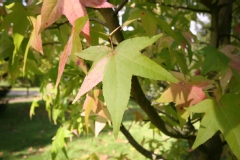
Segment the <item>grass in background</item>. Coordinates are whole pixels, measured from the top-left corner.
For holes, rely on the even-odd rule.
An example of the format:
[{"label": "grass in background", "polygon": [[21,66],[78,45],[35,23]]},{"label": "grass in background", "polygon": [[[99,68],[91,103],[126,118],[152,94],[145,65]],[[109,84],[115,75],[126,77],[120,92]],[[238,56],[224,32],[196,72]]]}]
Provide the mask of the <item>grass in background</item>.
[{"label": "grass in background", "polygon": [[[26,102],[24,103],[14,103],[10,104],[5,112],[0,114],[0,160],[15,160],[19,159],[38,160],[51,160],[51,140],[57,130],[58,126],[54,125],[50,122],[43,102],[40,103],[40,107],[36,108],[35,115],[30,121],[29,113],[31,102]],[[95,152],[99,159],[126,159],[124,156],[131,160],[133,159],[142,160],[146,159],[131,146],[121,132],[120,132],[117,140],[115,140],[111,129],[106,129],[96,138],[90,134],[86,137],[80,136],[79,138],[75,137],[72,142],[68,143],[67,148],[69,158],[73,160],[87,159],[91,154],[93,157]],[[157,152],[165,151],[167,155],[169,154],[168,150],[173,146],[174,150],[170,153],[174,157],[170,159],[183,159],[179,157],[186,156],[186,143],[182,143],[181,141],[168,141],[162,145],[159,143],[154,143],[166,140],[167,136],[155,136],[155,140],[150,141],[153,137],[153,131],[149,130],[149,125],[147,124],[142,126],[138,125],[131,125],[133,117],[132,111],[139,111],[134,104],[130,104],[131,110],[126,111],[124,118],[124,124],[126,128],[130,128],[130,131],[136,140],[140,143],[145,137],[145,143],[144,147],[150,148],[159,144]],[[60,151],[58,160],[62,160],[67,159]]]}]

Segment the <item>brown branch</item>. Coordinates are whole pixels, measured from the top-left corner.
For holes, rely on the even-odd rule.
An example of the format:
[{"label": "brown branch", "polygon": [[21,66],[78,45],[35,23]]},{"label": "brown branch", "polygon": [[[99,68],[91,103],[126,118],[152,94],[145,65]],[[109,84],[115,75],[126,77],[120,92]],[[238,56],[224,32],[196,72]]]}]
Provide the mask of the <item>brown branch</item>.
[{"label": "brown branch", "polygon": [[43,43],[42,46],[50,45],[61,44],[58,42],[46,42],[48,43]]},{"label": "brown branch", "polygon": [[126,4],[128,3],[128,0],[122,0],[122,2],[117,8],[114,12],[115,15],[119,14],[118,13],[125,5]]},{"label": "brown branch", "polygon": [[163,114],[174,122],[177,123],[178,123],[180,122],[169,114],[164,111],[160,110],[161,109],[156,109],[157,111],[158,112],[162,114]]},{"label": "brown branch", "polygon": [[125,128],[123,124],[122,123],[120,129],[121,131],[127,139],[129,142],[136,150],[147,158],[151,159],[164,160],[166,159],[164,158],[160,155],[158,155],[152,152],[147,150],[140,145],[132,136],[126,128]]},{"label": "brown branch", "polygon": [[54,23],[53,26],[46,28],[47,29],[58,29],[63,25],[69,23],[69,21],[64,21],[66,22],[58,23]]},{"label": "brown branch", "polygon": [[161,5],[166,7],[170,7],[176,9],[180,9],[187,10],[195,12],[210,13],[210,11],[202,9],[199,9],[187,7],[179,6],[168,4],[162,3],[164,2],[159,3],[159,2],[155,1],[148,0],[148,2],[153,3],[158,3]]},{"label": "brown branch", "polygon": [[211,13],[210,12],[209,10],[199,9],[187,7],[179,6],[172,5],[163,3],[161,3],[162,6],[169,7],[176,9],[180,9],[187,10],[195,12],[207,13]]},{"label": "brown branch", "polygon": [[238,36],[234,35],[230,34],[232,35],[223,34],[219,36],[219,38],[226,37],[224,36],[228,37],[232,37],[239,41],[240,41],[240,38]]}]

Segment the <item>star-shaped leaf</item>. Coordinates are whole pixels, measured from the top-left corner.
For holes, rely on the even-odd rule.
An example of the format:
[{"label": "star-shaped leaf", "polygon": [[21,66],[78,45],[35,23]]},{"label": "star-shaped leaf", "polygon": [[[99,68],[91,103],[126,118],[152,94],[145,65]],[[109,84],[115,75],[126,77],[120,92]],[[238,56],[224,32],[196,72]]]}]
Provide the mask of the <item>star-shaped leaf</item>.
[{"label": "star-shaped leaf", "polygon": [[91,47],[77,54],[79,56],[86,59],[94,61],[94,63],[89,73],[86,77],[74,101],[75,102],[84,94],[90,90],[100,82],[103,81],[103,95],[109,111],[111,116],[114,129],[114,135],[117,136],[120,126],[123,114],[127,106],[129,100],[131,84],[131,79],[132,75],[135,75],[156,80],[163,80],[175,83],[179,81],[174,77],[171,74],[156,63],[140,53],[139,51],[144,48],[150,45],[158,39],[162,35],[158,35],[151,38],[145,37],[140,37],[126,40],[119,44],[114,50],[106,47],[105,46]]},{"label": "star-shaped leaf", "polygon": [[212,99],[207,99],[189,108],[185,108],[189,111],[196,113],[205,113],[205,114],[201,122],[201,125],[197,135],[197,137],[192,147],[192,149],[194,149],[205,142],[213,136],[217,131],[221,131],[225,139],[233,152],[237,157],[239,160],[240,158],[240,124],[239,126],[240,120],[239,112],[240,102],[239,95],[235,94],[225,94],[225,95],[221,97],[221,98],[218,103]]},{"label": "star-shaped leaf", "polygon": [[[41,32],[46,28],[48,27],[56,21],[62,16],[60,15],[65,15],[71,24],[74,25],[75,20],[86,15],[87,13],[86,8],[84,7],[103,8],[114,8],[115,6],[109,3],[105,0],[44,0],[41,13],[42,17],[42,22],[41,26],[40,31]],[[90,28],[89,21],[88,21],[84,27],[82,31],[86,38],[87,39],[89,39],[89,26]]]},{"label": "star-shaped leaf", "polygon": [[207,98],[206,97],[206,96],[202,89],[203,89],[212,84],[208,81],[204,80],[198,81],[200,80],[191,81],[185,77],[182,73],[177,73],[173,72],[174,74],[180,81],[178,84],[172,83],[170,83],[169,88],[166,90],[164,92],[158,100],[157,98],[157,102],[165,102],[163,103],[171,102],[175,102],[176,107],[180,124],[182,127],[189,115],[189,112],[184,109],[184,107],[189,107]]}]

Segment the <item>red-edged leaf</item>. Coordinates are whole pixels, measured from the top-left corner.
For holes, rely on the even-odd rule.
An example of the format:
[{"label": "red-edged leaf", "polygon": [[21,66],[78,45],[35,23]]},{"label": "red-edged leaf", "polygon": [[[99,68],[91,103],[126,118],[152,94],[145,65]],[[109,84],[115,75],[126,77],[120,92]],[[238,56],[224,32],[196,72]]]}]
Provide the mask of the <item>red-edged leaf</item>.
[{"label": "red-edged leaf", "polygon": [[233,68],[240,74],[240,56],[237,54],[232,54],[237,48],[238,50],[240,49],[236,47],[231,45],[225,45],[227,46],[223,46],[225,47],[220,50],[225,54],[225,55],[231,59],[231,60],[228,65]]},{"label": "red-edged leaf", "polygon": [[[58,86],[61,77],[64,70],[65,65],[69,56],[72,54],[82,51],[82,47],[79,35],[80,30],[82,29],[88,18],[87,19],[87,15],[86,17],[82,17],[76,20],[74,25],[72,28],[71,35],[66,46],[65,47],[63,52],[60,57],[59,65],[58,70],[58,75],[57,79],[56,86]],[[78,59],[80,68],[86,73],[87,71],[86,67],[83,60],[82,59]],[[73,56],[75,56],[74,54]]]},{"label": "red-edged leaf", "polygon": [[82,84],[80,89],[79,90],[77,95],[73,102],[74,103],[83,95],[89,91],[95,86],[102,81],[103,77],[104,70],[108,60],[108,57],[107,57],[105,58],[104,58],[98,62],[88,74],[85,78]]}]

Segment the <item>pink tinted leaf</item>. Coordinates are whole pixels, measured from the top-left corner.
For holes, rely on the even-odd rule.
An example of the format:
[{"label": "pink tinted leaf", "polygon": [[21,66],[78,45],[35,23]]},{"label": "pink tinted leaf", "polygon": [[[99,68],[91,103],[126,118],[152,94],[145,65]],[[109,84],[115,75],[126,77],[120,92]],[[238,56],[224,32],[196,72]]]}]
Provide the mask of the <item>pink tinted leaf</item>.
[{"label": "pink tinted leaf", "polygon": [[85,78],[82,84],[80,89],[79,90],[77,95],[73,102],[74,103],[83,95],[89,91],[99,83],[102,81],[103,77],[103,75],[105,68],[106,65],[108,60],[108,57],[107,57],[101,60],[91,69],[89,73]]},{"label": "pink tinted leaf", "polygon": [[233,54],[233,53],[236,49],[238,50],[240,49],[235,46],[231,45],[227,45],[225,46],[221,49],[221,50],[224,54],[232,60],[229,62],[229,66],[233,68],[240,74],[240,56],[237,54]]},{"label": "pink tinted leaf", "polygon": [[[65,65],[69,56],[74,53],[79,52],[82,50],[81,43],[79,36],[79,30],[81,30],[86,22],[87,21],[87,17],[83,17],[76,20],[74,26],[72,28],[71,35],[66,46],[65,47],[63,52],[60,57],[59,65],[58,70],[58,75],[56,85],[57,87],[59,83],[64,70]],[[79,64],[82,69],[86,72],[86,68],[84,68],[85,66],[83,60],[81,60]],[[82,23],[79,23],[80,22]]]},{"label": "pink tinted leaf", "polygon": [[178,116],[179,117],[180,125],[183,125],[188,117],[189,116],[189,112],[184,109],[184,107],[189,107],[194,105],[202,101],[207,98],[206,94],[204,93],[203,89],[207,87],[211,84],[211,82],[202,80],[200,82],[195,80],[195,82],[191,82],[189,79],[183,80],[183,77],[181,73],[176,73],[172,75],[176,76],[179,80],[180,78],[181,80],[178,84],[172,83],[170,83],[170,85],[168,89],[164,91],[160,98],[156,100],[158,101],[156,102],[166,102],[164,103],[171,102],[175,102]]},{"label": "pink tinted leaf", "polygon": [[[102,8],[111,8],[116,7],[105,0],[44,0],[41,12],[42,17],[42,21],[41,26],[39,32],[42,32],[43,30],[51,25],[61,17],[61,15],[65,15],[71,24],[74,25],[75,20],[88,14],[85,7]],[[82,31],[83,34],[86,39],[90,42],[90,27],[89,20],[85,25]]]}]

